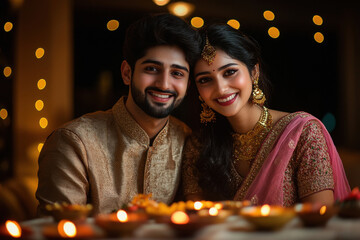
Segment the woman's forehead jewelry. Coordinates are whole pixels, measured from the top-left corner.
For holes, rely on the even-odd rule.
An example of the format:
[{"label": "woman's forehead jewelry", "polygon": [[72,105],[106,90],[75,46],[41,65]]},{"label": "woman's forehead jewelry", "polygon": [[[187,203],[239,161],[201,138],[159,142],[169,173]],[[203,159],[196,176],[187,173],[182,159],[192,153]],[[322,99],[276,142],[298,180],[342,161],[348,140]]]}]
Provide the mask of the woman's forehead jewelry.
[{"label": "woman's forehead jewelry", "polygon": [[202,58],[210,65],[212,64],[215,58],[216,54],[216,50],[209,42],[207,34],[206,37],[206,42],[201,54]]}]

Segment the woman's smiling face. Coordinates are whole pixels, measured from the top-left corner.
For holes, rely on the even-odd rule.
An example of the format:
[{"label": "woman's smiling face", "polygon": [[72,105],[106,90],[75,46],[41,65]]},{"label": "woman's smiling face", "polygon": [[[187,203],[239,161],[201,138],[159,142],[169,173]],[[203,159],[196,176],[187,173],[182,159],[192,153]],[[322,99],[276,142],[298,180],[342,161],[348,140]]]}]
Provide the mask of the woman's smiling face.
[{"label": "woman's smiling face", "polygon": [[226,117],[231,117],[237,115],[243,107],[249,104],[249,100],[252,92],[252,81],[250,73],[246,65],[240,61],[231,57],[223,51],[217,48],[215,58],[213,63],[210,66],[205,60],[201,59],[196,63],[194,71],[196,85],[200,95],[207,105],[220,114],[224,115]]}]

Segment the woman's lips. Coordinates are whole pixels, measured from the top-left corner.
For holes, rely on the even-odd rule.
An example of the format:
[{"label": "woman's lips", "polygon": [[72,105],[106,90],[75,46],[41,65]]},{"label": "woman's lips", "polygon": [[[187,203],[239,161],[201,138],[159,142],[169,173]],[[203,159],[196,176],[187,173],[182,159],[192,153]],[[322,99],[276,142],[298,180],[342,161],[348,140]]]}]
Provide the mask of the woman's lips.
[{"label": "woman's lips", "polygon": [[234,94],[231,94],[221,98],[217,98],[216,100],[220,105],[225,106],[232,104],[236,99],[238,95],[237,93],[232,93]]}]

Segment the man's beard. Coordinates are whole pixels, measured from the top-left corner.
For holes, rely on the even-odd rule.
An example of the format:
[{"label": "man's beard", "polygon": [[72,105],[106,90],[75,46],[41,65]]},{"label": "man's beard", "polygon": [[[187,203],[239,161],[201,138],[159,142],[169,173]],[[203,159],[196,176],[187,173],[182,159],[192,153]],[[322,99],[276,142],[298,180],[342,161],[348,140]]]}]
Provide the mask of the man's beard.
[{"label": "man's beard", "polygon": [[[147,114],[152,117],[157,118],[164,118],[170,115],[173,110],[178,106],[179,106],[183,99],[184,98],[177,99],[178,94],[174,91],[164,91],[154,87],[147,87],[145,90],[145,94],[144,94],[138,89],[134,86],[133,81],[131,83],[131,93],[134,101],[140,109],[141,109]],[[157,92],[171,94],[174,99],[169,107],[165,107],[166,103],[156,103],[156,102],[151,104],[148,98],[148,94],[146,93],[150,90],[152,90]]]}]

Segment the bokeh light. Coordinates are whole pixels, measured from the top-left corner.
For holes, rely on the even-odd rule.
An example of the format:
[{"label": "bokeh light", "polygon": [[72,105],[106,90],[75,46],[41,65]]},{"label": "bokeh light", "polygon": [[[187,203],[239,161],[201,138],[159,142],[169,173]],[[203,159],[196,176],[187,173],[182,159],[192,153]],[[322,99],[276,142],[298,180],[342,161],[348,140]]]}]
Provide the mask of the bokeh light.
[{"label": "bokeh light", "polygon": [[275,39],[279,37],[280,36],[280,32],[276,27],[272,27],[270,28],[269,28],[268,32],[269,36]]},{"label": "bokeh light", "polygon": [[204,20],[200,17],[193,17],[191,20],[191,25],[196,28],[201,28],[204,24]]},{"label": "bokeh light", "polygon": [[110,20],[109,20],[107,24],[107,29],[110,31],[114,31],[118,29],[119,25],[119,21],[114,19]]},{"label": "bokeh light", "polygon": [[314,35],[314,40],[319,43],[322,43],[324,40],[324,35],[320,32],[316,32]]},{"label": "bokeh light", "polygon": [[39,90],[43,90],[46,86],[46,80],[44,79],[40,79],[39,81],[38,79],[37,86]]},{"label": "bokeh light", "polygon": [[42,48],[37,48],[35,52],[35,54],[36,58],[40,59],[41,58],[44,56],[45,52],[46,51]]},{"label": "bokeh light", "polygon": [[11,67],[8,66],[4,68],[3,73],[5,77],[9,77],[12,73],[12,71]]},{"label": "bokeh light", "polygon": [[328,112],[329,113],[326,113],[322,119],[322,121],[328,131],[328,132],[332,132],[335,129],[336,125],[336,119],[334,115],[332,113]]},{"label": "bokeh light", "polygon": [[153,0],[154,3],[159,6],[163,6],[169,3],[170,0]]},{"label": "bokeh light", "polygon": [[188,2],[177,1],[179,2],[170,3],[168,6],[169,11],[174,15],[181,17],[184,17],[190,14],[194,9],[194,5]]},{"label": "bokeh light", "polygon": [[39,111],[41,111],[42,110],[44,106],[44,102],[41,100],[37,100],[35,103],[35,108]]},{"label": "bokeh light", "polygon": [[8,116],[8,111],[4,108],[3,107],[0,111],[0,119],[1,117],[4,121]]},{"label": "bokeh light", "polygon": [[235,29],[239,29],[240,28],[240,24],[239,21],[238,21],[235,19],[230,19],[227,23],[227,24]]},{"label": "bokeh light", "polygon": [[268,10],[264,11],[263,15],[265,19],[269,21],[273,21],[275,19],[275,15],[272,11]]},{"label": "bokeh light", "polygon": [[46,128],[48,125],[48,120],[44,117],[43,117],[39,120],[39,124],[41,128]]},{"label": "bokeh light", "polygon": [[43,143],[39,143],[38,146],[38,152],[40,153],[42,149],[44,144]]},{"label": "bokeh light", "polygon": [[11,31],[13,28],[13,24],[10,22],[6,22],[4,25],[4,30],[7,32]]},{"label": "bokeh light", "polygon": [[313,23],[320,26],[321,25],[323,24],[323,20],[321,16],[317,15],[314,15],[312,21],[313,19]]}]

